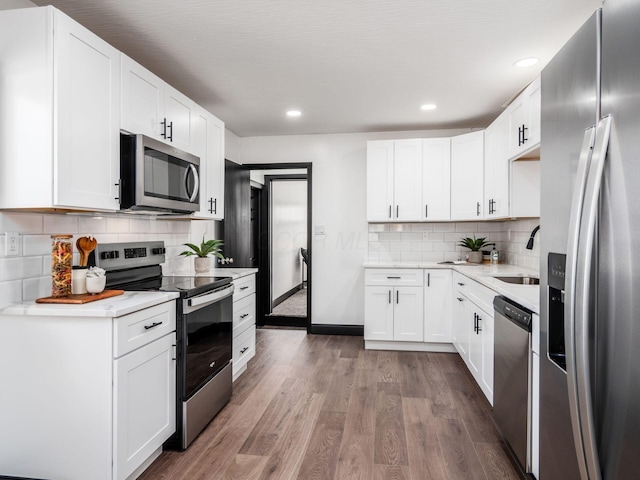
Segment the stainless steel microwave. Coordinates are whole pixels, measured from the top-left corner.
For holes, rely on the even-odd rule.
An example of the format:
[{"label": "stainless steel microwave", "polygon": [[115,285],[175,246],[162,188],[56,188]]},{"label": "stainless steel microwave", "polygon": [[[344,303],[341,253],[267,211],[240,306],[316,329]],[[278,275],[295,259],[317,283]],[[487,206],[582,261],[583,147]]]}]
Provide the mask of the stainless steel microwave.
[{"label": "stainless steel microwave", "polygon": [[139,211],[147,211],[159,213],[191,213],[199,210],[200,174],[200,161],[198,157],[141,134],[131,135],[122,133],[121,138],[121,155],[120,206],[121,210]]}]

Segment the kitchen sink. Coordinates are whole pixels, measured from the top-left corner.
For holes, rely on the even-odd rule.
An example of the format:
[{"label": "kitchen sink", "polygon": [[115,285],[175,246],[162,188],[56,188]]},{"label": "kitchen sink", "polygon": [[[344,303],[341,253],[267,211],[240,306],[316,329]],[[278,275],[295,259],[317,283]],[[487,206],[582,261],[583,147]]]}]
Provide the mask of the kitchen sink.
[{"label": "kitchen sink", "polygon": [[497,276],[493,278],[495,278],[506,283],[522,285],[539,285],[539,278],[535,277],[525,276]]}]

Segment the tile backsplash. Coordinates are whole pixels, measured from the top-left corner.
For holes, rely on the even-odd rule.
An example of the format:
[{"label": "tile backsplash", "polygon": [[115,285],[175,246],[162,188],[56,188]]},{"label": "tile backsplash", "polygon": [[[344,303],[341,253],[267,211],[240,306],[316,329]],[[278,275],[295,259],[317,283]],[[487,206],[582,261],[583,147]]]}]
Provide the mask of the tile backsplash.
[{"label": "tile backsplash", "polygon": [[368,245],[368,259],[374,261],[424,261],[433,262],[464,259],[464,255],[468,250],[457,245],[462,237],[487,237],[488,241],[495,244],[500,254],[500,262],[519,266],[539,271],[539,244],[542,231],[536,234],[533,250],[525,248],[531,232],[539,223],[539,218],[488,222],[407,223],[369,224]]},{"label": "tile backsplash", "polygon": [[[166,262],[162,265],[164,274],[193,272],[193,259],[179,256],[186,242],[201,242],[203,233],[209,238],[217,238],[221,230],[219,222],[198,220],[168,220],[161,217],[134,217],[130,215],[121,215],[99,216],[88,214],[66,214],[4,213],[0,214],[0,307],[15,303],[51,295],[51,234],[72,234],[74,247],[74,265],[78,265],[79,257],[75,247],[75,242],[78,237],[86,235],[94,236],[100,243],[129,242],[155,240],[163,240],[167,249]],[[18,256],[6,256],[5,242],[6,232],[19,232]]]}]

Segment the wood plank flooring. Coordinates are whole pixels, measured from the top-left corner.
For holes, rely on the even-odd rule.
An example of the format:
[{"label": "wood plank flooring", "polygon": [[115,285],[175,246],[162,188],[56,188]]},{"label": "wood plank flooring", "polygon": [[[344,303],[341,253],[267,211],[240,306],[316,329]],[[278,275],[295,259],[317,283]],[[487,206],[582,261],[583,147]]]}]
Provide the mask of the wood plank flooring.
[{"label": "wood plank flooring", "polygon": [[515,480],[525,478],[519,473],[493,425],[490,406],[457,354],[374,351],[364,350],[362,337],[307,335],[304,330],[258,329],[256,355],[243,375],[235,382],[233,398],[185,452],[165,451],[140,478],[144,480],[235,480],[295,480],[369,479],[392,480]]}]

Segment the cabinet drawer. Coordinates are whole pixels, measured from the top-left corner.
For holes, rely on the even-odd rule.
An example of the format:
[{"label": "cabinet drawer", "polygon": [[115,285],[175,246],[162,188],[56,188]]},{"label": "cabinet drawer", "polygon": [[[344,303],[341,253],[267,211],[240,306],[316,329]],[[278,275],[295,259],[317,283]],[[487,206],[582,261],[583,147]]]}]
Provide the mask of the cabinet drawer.
[{"label": "cabinet drawer", "polygon": [[379,269],[365,269],[365,285],[376,286],[423,286],[424,282],[424,275],[422,269]]},{"label": "cabinet drawer", "polygon": [[235,302],[252,294],[255,293],[256,286],[255,279],[255,274],[252,274],[233,281],[234,287],[233,301]]},{"label": "cabinet drawer", "polygon": [[469,281],[469,287],[467,293],[468,298],[472,301],[479,307],[492,316],[493,316],[493,300],[497,293],[489,288],[475,281]]},{"label": "cabinet drawer", "polygon": [[473,281],[469,279],[469,278],[458,272],[454,271],[453,274],[453,285],[456,296],[464,295],[468,295],[469,286]]},{"label": "cabinet drawer", "polygon": [[240,334],[246,330],[249,326],[254,325],[256,321],[255,316],[255,293],[233,303],[233,337],[235,338]]},{"label": "cabinet drawer", "polygon": [[255,325],[253,325],[233,340],[233,373],[235,373],[242,369],[250,359],[254,357],[255,353],[255,346],[256,330]]},{"label": "cabinet drawer", "polygon": [[114,319],[114,357],[119,357],[142,346],[171,332],[176,329],[176,305],[174,300],[170,301],[126,315]]}]

